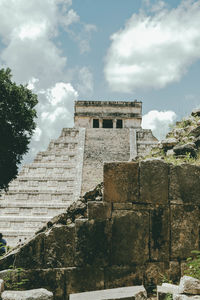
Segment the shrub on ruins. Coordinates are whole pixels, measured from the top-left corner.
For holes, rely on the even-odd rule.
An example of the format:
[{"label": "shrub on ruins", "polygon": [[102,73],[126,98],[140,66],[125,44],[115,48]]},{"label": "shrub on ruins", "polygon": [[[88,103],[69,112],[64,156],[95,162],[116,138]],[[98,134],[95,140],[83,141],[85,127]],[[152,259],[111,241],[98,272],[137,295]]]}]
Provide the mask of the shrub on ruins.
[{"label": "shrub on ruins", "polygon": [[178,164],[186,163],[200,165],[200,108],[192,111],[191,115],[189,117],[185,118],[178,122],[176,122],[176,125],[172,127],[172,130],[167,134],[166,138],[153,148],[149,156],[152,157],[157,157],[163,159],[169,163]]},{"label": "shrub on ruins", "polygon": [[196,250],[192,250],[194,251],[191,251],[191,257],[187,258],[187,263],[186,268],[184,272],[184,274],[198,279],[200,280],[200,251]]},{"label": "shrub on ruins", "polygon": [[8,68],[0,70],[0,189],[7,189],[9,182],[17,176],[18,168],[24,154],[27,153],[30,140],[36,126],[34,119],[36,116],[36,111],[34,108],[37,103],[37,96],[30,91],[26,86],[18,85],[11,80],[11,70]]}]

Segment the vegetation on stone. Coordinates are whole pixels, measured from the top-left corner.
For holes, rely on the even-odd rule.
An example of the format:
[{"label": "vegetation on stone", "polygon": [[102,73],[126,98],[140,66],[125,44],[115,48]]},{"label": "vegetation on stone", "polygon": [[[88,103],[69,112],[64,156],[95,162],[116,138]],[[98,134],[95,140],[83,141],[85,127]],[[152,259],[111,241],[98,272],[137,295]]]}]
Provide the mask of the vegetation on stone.
[{"label": "vegetation on stone", "polygon": [[187,266],[185,272],[186,275],[191,276],[200,280],[200,251],[195,250],[191,252],[192,256],[187,259]]},{"label": "vegetation on stone", "polygon": [[27,153],[30,140],[36,126],[34,119],[36,116],[36,111],[34,108],[37,103],[37,96],[30,91],[26,86],[20,85],[16,85],[16,83],[11,81],[11,69],[0,69],[0,117],[1,131],[0,136],[1,140],[0,151],[0,189],[7,189],[10,181],[17,176],[18,168],[24,154]]},{"label": "vegetation on stone", "polygon": [[181,121],[176,123],[176,124],[172,129],[166,136],[166,139],[163,140],[156,146],[151,150],[149,157],[161,158],[170,163],[176,164],[187,163],[200,165],[200,109],[195,109],[189,117],[185,118]]}]

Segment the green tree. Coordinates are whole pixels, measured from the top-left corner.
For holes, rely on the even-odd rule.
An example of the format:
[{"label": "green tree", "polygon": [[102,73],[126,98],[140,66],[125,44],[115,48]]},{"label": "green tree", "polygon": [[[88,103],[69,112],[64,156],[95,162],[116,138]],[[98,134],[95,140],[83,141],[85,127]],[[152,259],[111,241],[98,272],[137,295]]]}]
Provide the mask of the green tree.
[{"label": "green tree", "polygon": [[27,153],[30,140],[36,126],[34,119],[36,115],[35,105],[38,103],[37,96],[30,91],[26,86],[20,85],[16,85],[16,83],[11,81],[11,71],[8,67],[7,69],[0,69],[0,189],[7,189],[9,182],[17,176],[18,168],[24,154]]}]

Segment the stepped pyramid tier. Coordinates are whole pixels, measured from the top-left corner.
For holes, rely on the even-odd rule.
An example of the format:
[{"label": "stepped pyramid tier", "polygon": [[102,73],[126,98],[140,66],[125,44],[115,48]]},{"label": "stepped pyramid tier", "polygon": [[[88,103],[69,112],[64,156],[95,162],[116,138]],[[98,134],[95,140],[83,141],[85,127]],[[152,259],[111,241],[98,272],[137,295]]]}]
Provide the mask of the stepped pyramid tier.
[{"label": "stepped pyramid tier", "polygon": [[145,155],[157,141],[150,130],[145,130],[141,128],[141,119],[142,103],[137,101],[126,102],[92,101],[76,101],[74,118],[75,124],[74,128],[64,128],[59,138],[51,141],[46,151],[38,153],[32,164],[24,166],[16,179],[11,182],[7,193],[2,193],[0,200],[0,230],[7,240],[9,245],[14,246],[21,240],[21,242],[30,237],[42,226],[53,217],[62,212],[75,200],[86,192],[92,189],[99,183],[103,181],[103,163],[110,161],[127,161],[132,159],[137,156]]}]

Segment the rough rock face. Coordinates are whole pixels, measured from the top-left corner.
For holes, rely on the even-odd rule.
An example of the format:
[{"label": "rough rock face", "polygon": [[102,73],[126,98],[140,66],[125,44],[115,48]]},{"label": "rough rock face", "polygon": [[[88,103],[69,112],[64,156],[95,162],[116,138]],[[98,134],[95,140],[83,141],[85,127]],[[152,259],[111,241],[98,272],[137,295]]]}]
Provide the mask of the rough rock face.
[{"label": "rough rock face", "polygon": [[37,289],[26,291],[4,291],[1,295],[2,300],[53,300],[53,293],[46,290],[46,289],[40,288],[42,289]]},{"label": "rough rock face", "polygon": [[172,130],[172,131],[167,134],[165,139],[161,141],[159,145],[154,147],[151,152],[151,156],[155,157],[159,157],[168,161],[172,161],[176,160],[176,163],[188,162],[198,164],[200,163],[200,109],[196,109],[198,110],[194,110],[188,118],[184,118],[181,122],[176,122],[176,126]]},{"label": "rough rock face", "polygon": [[87,217],[87,202],[90,201],[102,201],[103,193],[103,183],[101,183],[95,187],[96,188],[91,191],[87,192],[84,196],[79,198],[78,200],[73,202],[68,208],[66,212],[56,216],[49,221],[48,221],[46,225],[36,232],[36,234],[43,232],[54,225],[55,224],[65,225],[69,225],[75,222],[76,219],[85,218]]},{"label": "rough rock face", "polygon": [[[181,279],[179,287],[179,293],[184,294],[200,295],[200,280],[194,278],[189,276],[183,276]],[[200,296],[199,297],[200,299]]]},{"label": "rough rock face", "polygon": [[[68,300],[68,294],[111,288],[144,284],[148,291],[161,282],[162,274],[166,274],[173,282],[179,279],[186,259],[190,256],[192,250],[199,250],[199,232],[200,216],[199,212],[200,202],[200,166],[187,164],[175,165],[167,163],[163,160],[151,158],[140,162],[128,162],[104,163],[104,192],[102,198],[102,184],[71,205],[67,212],[55,218],[36,234],[34,238],[19,248],[15,249],[0,260],[0,278],[10,277],[10,284],[23,279],[28,279],[25,288],[34,288],[43,287],[55,292],[55,300]],[[15,269],[6,271],[13,264]],[[17,268],[24,268],[20,275]]]},{"label": "rough rock face", "polygon": [[200,280],[197,279],[189,276],[183,276],[180,281],[180,285],[176,285],[165,283],[163,283],[162,286],[157,286],[157,300],[161,300],[172,299],[173,296],[173,300],[199,300],[200,298]]}]

